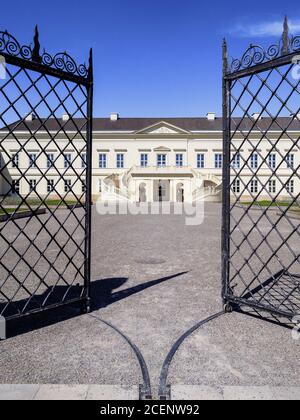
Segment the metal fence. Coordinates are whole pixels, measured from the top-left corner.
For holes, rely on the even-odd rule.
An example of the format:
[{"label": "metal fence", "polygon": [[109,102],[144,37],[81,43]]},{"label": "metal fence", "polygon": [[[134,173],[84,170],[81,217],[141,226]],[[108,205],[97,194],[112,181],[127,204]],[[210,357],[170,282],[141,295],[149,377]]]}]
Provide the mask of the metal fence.
[{"label": "metal fence", "polygon": [[91,226],[91,161],[93,84],[92,51],[90,52],[89,65],[78,65],[66,52],[53,55],[40,51],[39,35],[36,27],[32,46],[23,46],[8,32],[0,32],[1,77],[0,84],[0,239],[0,315],[7,320],[18,318],[68,304],[80,303],[85,310],[89,310]]},{"label": "metal fence", "polygon": [[224,40],[223,53],[224,172],[223,177],[223,243],[222,247],[223,269],[222,277],[223,285],[223,296],[226,306],[250,307],[291,318],[300,314],[300,263],[299,259],[300,193],[299,151],[300,119],[300,67],[300,37],[290,37],[287,19],[285,19],[282,39],[277,45],[273,45],[266,49],[252,44],[242,57],[229,63],[226,43]]}]

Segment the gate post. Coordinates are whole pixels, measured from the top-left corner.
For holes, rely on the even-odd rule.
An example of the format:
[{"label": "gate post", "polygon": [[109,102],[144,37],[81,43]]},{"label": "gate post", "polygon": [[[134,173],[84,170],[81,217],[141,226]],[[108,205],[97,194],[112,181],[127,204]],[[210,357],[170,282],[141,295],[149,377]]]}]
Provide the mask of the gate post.
[{"label": "gate post", "polygon": [[227,302],[226,298],[229,279],[229,256],[230,220],[230,134],[231,130],[230,125],[230,100],[229,96],[230,92],[230,81],[226,80],[226,76],[228,69],[228,52],[226,39],[224,39],[222,48],[223,64],[223,176],[223,194],[222,217],[222,297],[224,306],[226,306]]},{"label": "gate post", "polygon": [[91,309],[90,304],[91,299],[90,294],[91,268],[91,232],[92,210],[92,151],[93,143],[92,145],[93,131],[93,51],[90,49],[87,94],[87,159],[86,163],[87,167],[86,178],[86,215],[87,213],[86,222],[86,238],[85,247],[86,251],[85,270],[85,275],[84,284],[86,296],[86,312],[89,313]]}]

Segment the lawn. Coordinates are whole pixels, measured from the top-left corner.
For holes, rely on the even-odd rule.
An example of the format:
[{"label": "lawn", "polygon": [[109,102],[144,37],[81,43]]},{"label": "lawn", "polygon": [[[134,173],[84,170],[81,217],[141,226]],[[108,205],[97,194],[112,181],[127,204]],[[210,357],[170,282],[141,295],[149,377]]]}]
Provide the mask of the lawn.
[{"label": "lawn", "polygon": [[[6,212],[10,214],[14,212],[16,210],[12,208],[6,208],[6,210],[5,208]],[[3,215],[5,215],[6,214],[4,210],[2,209],[0,209],[0,216]]]},{"label": "lawn", "polygon": [[[263,200],[261,201],[245,202],[241,202],[242,205],[246,205],[249,206],[251,205],[265,207],[279,207],[277,206],[287,207],[291,206],[291,202],[285,201],[276,201],[276,202],[268,200]],[[294,206],[297,206],[295,203]]]},{"label": "lawn", "polygon": [[64,206],[70,206],[78,204],[78,202],[73,200],[48,199],[44,201],[34,198],[30,198],[23,202],[20,198],[10,197],[6,197],[1,203],[3,207],[6,206],[16,206],[20,205],[25,206],[32,206],[36,207],[38,206],[45,205],[49,207]]}]

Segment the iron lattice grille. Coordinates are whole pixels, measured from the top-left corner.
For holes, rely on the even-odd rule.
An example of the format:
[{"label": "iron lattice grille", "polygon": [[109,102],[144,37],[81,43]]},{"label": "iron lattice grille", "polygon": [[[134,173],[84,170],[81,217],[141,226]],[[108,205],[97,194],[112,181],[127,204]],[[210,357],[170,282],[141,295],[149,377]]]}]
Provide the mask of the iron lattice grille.
[{"label": "iron lattice grille", "polygon": [[6,60],[6,77],[0,81],[0,150],[1,156],[0,179],[0,244],[0,314],[7,319],[18,317],[73,302],[84,302],[89,306],[91,184],[90,171],[92,116],[92,57],[89,70],[84,66],[77,67],[66,53],[52,57],[48,54],[39,55],[38,33],[36,29],[33,48],[20,46],[15,39],[6,32],[0,35],[0,52]]},{"label": "iron lattice grille", "polygon": [[295,48],[297,38],[288,39],[286,20],[282,49],[278,48],[276,56],[268,61],[263,53],[259,56],[252,55],[246,60],[234,60],[231,68],[228,72],[226,46],[224,45],[224,166],[223,241],[223,296],[226,302],[254,307],[291,318],[300,314],[300,270],[299,259],[300,193],[299,151],[300,115],[300,78],[295,77],[295,63],[300,51]]}]

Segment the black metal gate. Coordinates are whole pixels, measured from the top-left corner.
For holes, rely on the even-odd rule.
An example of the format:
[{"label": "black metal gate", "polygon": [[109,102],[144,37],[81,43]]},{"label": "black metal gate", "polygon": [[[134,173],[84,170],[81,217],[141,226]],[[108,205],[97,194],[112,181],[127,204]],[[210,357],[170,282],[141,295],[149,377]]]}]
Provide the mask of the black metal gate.
[{"label": "black metal gate", "polygon": [[299,259],[300,207],[300,174],[299,170],[300,160],[300,74],[298,62],[300,63],[300,37],[290,37],[286,18],[282,40],[277,45],[273,45],[266,50],[258,46],[251,45],[240,60],[234,60],[229,64],[226,41],[223,47],[223,102],[224,124],[223,221],[223,243],[222,247],[223,269],[222,277],[224,303],[228,306],[247,306],[290,318],[300,314],[300,263]]},{"label": "black metal gate", "polygon": [[9,320],[68,304],[80,303],[85,310],[89,310],[90,291],[91,205],[92,102],[93,92],[92,52],[90,52],[89,66],[79,65],[65,52],[52,56],[46,52],[40,52],[39,34],[36,27],[33,46],[22,46],[9,32],[0,32],[1,79],[0,84],[0,152],[1,156],[0,181],[0,316]]}]

